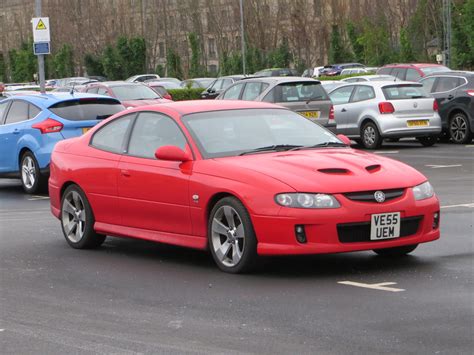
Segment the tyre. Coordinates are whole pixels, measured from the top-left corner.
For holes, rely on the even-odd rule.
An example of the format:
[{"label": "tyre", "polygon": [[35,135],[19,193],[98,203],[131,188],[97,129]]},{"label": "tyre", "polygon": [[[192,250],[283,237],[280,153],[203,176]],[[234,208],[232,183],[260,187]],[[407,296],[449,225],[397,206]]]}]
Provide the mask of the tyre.
[{"label": "tyre", "polygon": [[22,186],[25,192],[29,194],[37,193],[45,190],[48,178],[48,177],[41,174],[37,161],[32,152],[28,151],[22,155],[20,165],[20,169]]},{"label": "tyre", "polygon": [[468,118],[464,113],[458,112],[451,117],[449,124],[449,135],[454,143],[460,144],[464,144],[469,143],[472,139],[472,135]]},{"label": "tyre", "polygon": [[438,138],[437,136],[428,136],[426,137],[418,137],[417,139],[423,146],[428,147],[432,146],[437,142]]},{"label": "tyre", "polygon": [[106,236],[96,233],[93,228],[95,220],[91,207],[83,191],[76,185],[70,185],[65,191],[61,200],[61,224],[64,236],[70,246],[77,249],[86,249],[98,247],[104,242]]},{"label": "tyre", "polygon": [[376,125],[372,122],[368,122],[362,127],[361,136],[363,146],[368,149],[374,149],[379,148],[382,144],[382,138],[380,134]]},{"label": "tyre", "polygon": [[392,257],[399,257],[404,256],[410,253],[416,249],[418,245],[419,244],[415,244],[413,245],[409,245],[400,247],[377,249],[372,250],[377,254],[381,256]]},{"label": "tyre", "polygon": [[217,202],[211,211],[208,223],[208,240],[211,253],[215,262],[221,270],[230,273],[238,273],[249,272],[256,266],[257,256],[257,241],[251,220],[248,212],[242,203],[234,197],[225,197]]}]

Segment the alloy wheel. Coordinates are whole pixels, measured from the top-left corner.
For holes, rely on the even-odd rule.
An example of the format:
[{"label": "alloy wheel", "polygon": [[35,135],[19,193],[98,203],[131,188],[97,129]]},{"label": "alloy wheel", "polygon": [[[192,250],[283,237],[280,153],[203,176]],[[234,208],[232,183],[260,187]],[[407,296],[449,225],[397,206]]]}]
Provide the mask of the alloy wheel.
[{"label": "alloy wheel", "polygon": [[371,126],[367,126],[364,131],[364,139],[367,145],[371,145],[370,146],[374,144],[376,137],[376,133],[373,127]]},{"label": "alloy wheel", "polygon": [[244,252],[245,244],[245,232],[241,217],[233,207],[227,205],[223,205],[217,210],[214,215],[211,226],[211,239],[213,249],[218,260],[224,265],[228,267],[235,267],[240,261]]},{"label": "alloy wheel", "polygon": [[28,155],[23,159],[22,164],[21,171],[22,181],[25,187],[29,189],[30,189],[35,185],[36,179],[36,171],[35,162],[34,162],[32,157]]},{"label": "alloy wheel", "polygon": [[65,235],[70,241],[74,243],[78,243],[83,237],[85,232],[86,222],[86,215],[84,202],[78,192],[74,191],[70,191],[64,198],[62,208],[62,217],[61,219]]},{"label": "alloy wheel", "polygon": [[451,120],[450,129],[452,137],[455,142],[460,142],[464,141],[465,138],[467,133],[467,129],[468,129],[466,120],[462,116],[458,115],[457,115]]}]

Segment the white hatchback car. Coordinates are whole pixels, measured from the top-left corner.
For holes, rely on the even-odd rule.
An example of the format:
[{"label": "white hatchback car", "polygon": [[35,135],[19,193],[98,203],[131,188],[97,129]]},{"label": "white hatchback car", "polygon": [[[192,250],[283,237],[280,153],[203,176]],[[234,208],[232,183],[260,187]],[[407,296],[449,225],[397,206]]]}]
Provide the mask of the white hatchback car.
[{"label": "white hatchback car", "polygon": [[374,149],[380,147],[384,139],[396,139],[406,137],[415,137],[425,146],[430,146],[436,143],[438,136],[441,132],[441,121],[438,111],[438,103],[424,89],[421,84],[410,82],[373,81],[367,82],[347,83],[332,90],[329,94],[334,106],[335,118],[337,126],[337,133],[344,134],[369,149]]}]

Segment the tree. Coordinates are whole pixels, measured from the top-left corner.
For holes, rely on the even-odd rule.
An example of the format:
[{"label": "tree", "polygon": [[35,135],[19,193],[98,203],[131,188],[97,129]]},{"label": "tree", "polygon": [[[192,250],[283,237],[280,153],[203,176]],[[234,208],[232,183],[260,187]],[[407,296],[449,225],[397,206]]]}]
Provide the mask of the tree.
[{"label": "tree", "polygon": [[268,63],[270,67],[275,67],[284,68],[289,67],[292,57],[288,44],[288,41],[285,37],[282,42],[279,46],[275,51],[269,53],[268,58]]},{"label": "tree", "polygon": [[17,82],[34,81],[34,75],[37,71],[37,59],[33,52],[33,43],[30,41],[22,44],[20,49],[13,49],[9,51],[9,58],[11,71],[12,81]]},{"label": "tree", "polygon": [[345,49],[344,45],[339,29],[338,25],[332,25],[332,30],[330,40],[330,44],[328,58],[329,63],[338,63],[350,61],[352,57],[349,52]]},{"label": "tree", "polygon": [[159,75],[160,77],[164,77],[165,75],[165,69],[163,65],[159,64],[158,64],[155,69],[155,73]]},{"label": "tree", "polygon": [[406,28],[402,28],[400,32],[400,53],[399,60],[402,62],[411,62],[416,61],[416,57],[415,57],[411,43],[408,37],[407,30]]},{"label": "tree", "polygon": [[129,41],[129,47],[131,54],[128,65],[127,66],[129,76],[144,73],[146,72],[146,40],[142,37],[132,37]]},{"label": "tree", "polygon": [[394,57],[394,51],[390,44],[389,35],[386,24],[386,20],[383,16],[378,23],[373,23],[368,20],[365,20],[363,26],[363,31],[361,35],[358,39],[358,41],[364,50],[364,63],[371,66],[379,66],[393,61]]},{"label": "tree", "polygon": [[0,53],[0,81],[2,82],[6,81],[6,66],[3,53]]},{"label": "tree", "polygon": [[86,71],[87,75],[92,76],[103,76],[105,75],[104,70],[104,68],[101,61],[102,58],[91,54],[86,54],[84,57],[84,64],[86,68]]},{"label": "tree", "polygon": [[474,67],[474,0],[469,0],[461,7],[455,7],[453,13],[452,51],[452,67],[459,69],[473,69]]},{"label": "tree", "polygon": [[347,30],[347,34],[352,47],[353,55],[354,53],[354,60],[357,62],[365,62],[364,53],[364,48],[362,44],[361,44],[359,40],[360,32],[356,26],[353,22],[348,22],[346,26]]},{"label": "tree", "polygon": [[61,78],[66,77],[70,77],[74,75],[74,68],[73,51],[72,46],[68,44],[64,44],[58,51],[54,56],[52,61],[53,65],[54,75]]},{"label": "tree", "polygon": [[181,79],[184,77],[181,62],[181,60],[177,53],[171,48],[169,48],[167,52],[167,57],[166,55],[167,61],[167,75],[171,77],[175,77],[179,79]]},{"label": "tree", "polygon": [[201,47],[200,42],[196,33],[191,31],[188,36],[191,52],[191,58],[189,72],[189,77],[193,78],[202,76],[204,70],[201,64]]},{"label": "tree", "polygon": [[112,46],[108,44],[105,49],[101,60],[105,75],[111,80],[121,80],[125,78],[125,74],[122,65],[122,61],[116,49]]}]

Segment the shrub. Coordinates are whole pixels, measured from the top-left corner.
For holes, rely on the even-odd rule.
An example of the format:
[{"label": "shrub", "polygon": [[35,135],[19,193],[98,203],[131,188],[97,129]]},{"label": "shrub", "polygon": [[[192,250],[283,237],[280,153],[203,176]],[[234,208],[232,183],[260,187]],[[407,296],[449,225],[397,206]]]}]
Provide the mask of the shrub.
[{"label": "shrub", "polygon": [[186,88],[184,89],[174,89],[168,90],[169,93],[172,97],[174,101],[193,100],[197,100],[201,98],[201,93],[205,90],[201,88]]}]

